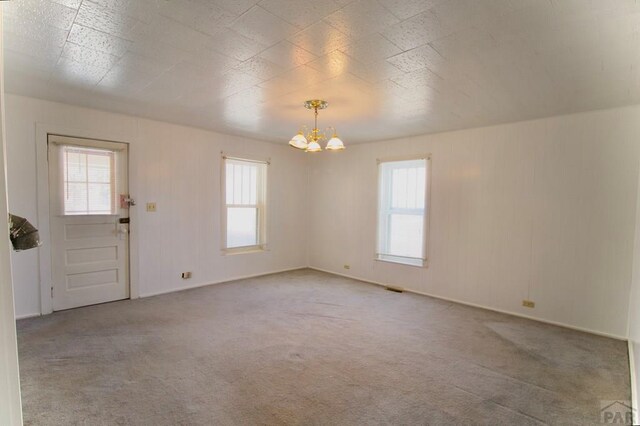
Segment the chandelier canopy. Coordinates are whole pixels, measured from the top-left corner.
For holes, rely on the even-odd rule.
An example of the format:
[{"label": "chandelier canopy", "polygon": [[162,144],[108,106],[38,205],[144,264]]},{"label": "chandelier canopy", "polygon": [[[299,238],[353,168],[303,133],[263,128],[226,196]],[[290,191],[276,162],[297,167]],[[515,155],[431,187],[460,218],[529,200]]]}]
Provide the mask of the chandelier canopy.
[{"label": "chandelier canopy", "polygon": [[[306,152],[318,152],[323,150],[320,143],[326,140],[327,138],[325,134],[320,132],[317,124],[318,110],[324,109],[328,107],[328,103],[323,100],[313,99],[315,100],[308,100],[304,103],[305,109],[314,110],[314,128],[305,136],[304,132],[302,129],[289,141],[289,145],[295,148],[303,150]],[[333,134],[326,144],[325,149],[334,151],[346,149],[343,143],[338,136],[335,127],[331,127],[328,129],[333,129]]]}]

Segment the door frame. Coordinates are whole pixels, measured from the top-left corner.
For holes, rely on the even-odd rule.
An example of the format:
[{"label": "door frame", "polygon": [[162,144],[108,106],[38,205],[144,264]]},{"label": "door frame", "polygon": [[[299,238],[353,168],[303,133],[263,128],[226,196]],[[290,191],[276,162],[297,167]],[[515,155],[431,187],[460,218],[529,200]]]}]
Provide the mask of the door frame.
[{"label": "door frame", "polygon": [[[98,140],[128,144],[128,165],[127,169],[130,195],[137,193],[137,178],[131,173],[133,161],[135,161],[135,144],[130,141],[121,141],[121,135],[110,134],[100,131],[95,131],[48,124],[36,123],[36,142],[37,180],[37,198],[38,226],[40,237],[43,243],[38,252],[40,299],[40,314],[45,315],[53,312],[53,306],[51,294],[52,276],[51,237],[49,195],[48,138],[49,134],[78,138]],[[129,239],[129,288],[130,299],[139,298],[139,276],[138,249],[139,245],[137,232],[138,214],[138,208],[130,208]]]}]

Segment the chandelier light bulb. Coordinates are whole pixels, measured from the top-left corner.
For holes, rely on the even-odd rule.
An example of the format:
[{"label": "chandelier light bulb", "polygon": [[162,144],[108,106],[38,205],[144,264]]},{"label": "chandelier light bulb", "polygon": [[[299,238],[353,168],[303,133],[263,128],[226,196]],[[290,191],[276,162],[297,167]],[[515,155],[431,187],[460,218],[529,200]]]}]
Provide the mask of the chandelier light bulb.
[{"label": "chandelier light bulb", "polygon": [[302,131],[300,131],[289,141],[289,145],[295,148],[300,149],[306,149],[308,145],[307,139],[305,137]]}]

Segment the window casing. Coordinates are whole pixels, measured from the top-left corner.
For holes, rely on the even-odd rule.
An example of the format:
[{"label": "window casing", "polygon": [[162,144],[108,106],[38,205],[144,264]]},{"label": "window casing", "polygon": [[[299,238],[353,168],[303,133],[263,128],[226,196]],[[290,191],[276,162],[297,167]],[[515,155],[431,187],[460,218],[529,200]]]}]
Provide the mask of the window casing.
[{"label": "window casing", "polygon": [[239,252],[261,250],[266,249],[266,198],[267,162],[240,158],[234,158],[223,156],[223,236],[223,249],[228,252]]},{"label": "window casing", "polygon": [[429,194],[428,190],[429,160],[428,156],[406,160],[380,161],[378,167],[378,218],[376,259],[390,262],[422,267],[427,265],[428,204]]}]

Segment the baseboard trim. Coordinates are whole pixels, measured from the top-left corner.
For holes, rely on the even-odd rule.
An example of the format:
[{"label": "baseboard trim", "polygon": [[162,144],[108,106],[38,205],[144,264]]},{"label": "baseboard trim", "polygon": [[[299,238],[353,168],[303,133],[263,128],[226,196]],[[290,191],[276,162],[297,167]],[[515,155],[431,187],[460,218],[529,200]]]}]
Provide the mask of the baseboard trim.
[{"label": "baseboard trim", "polygon": [[[478,304],[428,293],[418,291],[403,287],[402,289],[406,292],[434,298],[455,303],[491,311],[528,319],[544,323],[583,332],[605,337],[613,338],[618,340],[627,341],[627,337],[593,330],[579,327],[563,323],[539,318],[515,312],[500,309]],[[351,275],[337,272],[313,266],[307,267],[311,269],[360,281],[380,286],[386,287],[392,284],[370,280]]]},{"label": "baseboard trim", "polygon": [[219,284],[240,280],[258,277],[280,273],[298,270],[303,269],[307,269],[307,266],[300,266],[296,267],[272,271],[240,276],[233,277],[211,282],[202,283],[198,283],[183,287],[155,292],[143,293],[139,295],[139,298],[143,298],[178,292],[180,291],[187,290]]},{"label": "baseboard trim", "polygon": [[638,398],[636,377],[635,354],[634,355],[633,341],[628,339],[628,353],[630,373],[631,393],[631,403],[634,410],[634,424],[637,424],[638,420],[638,410],[640,407],[638,403]]},{"label": "baseboard trim", "polygon": [[31,313],[29,314],[16,315],[15,319],[18,320],[26,319],[29,318],[38,317],[42,315],[39,313]]}]

